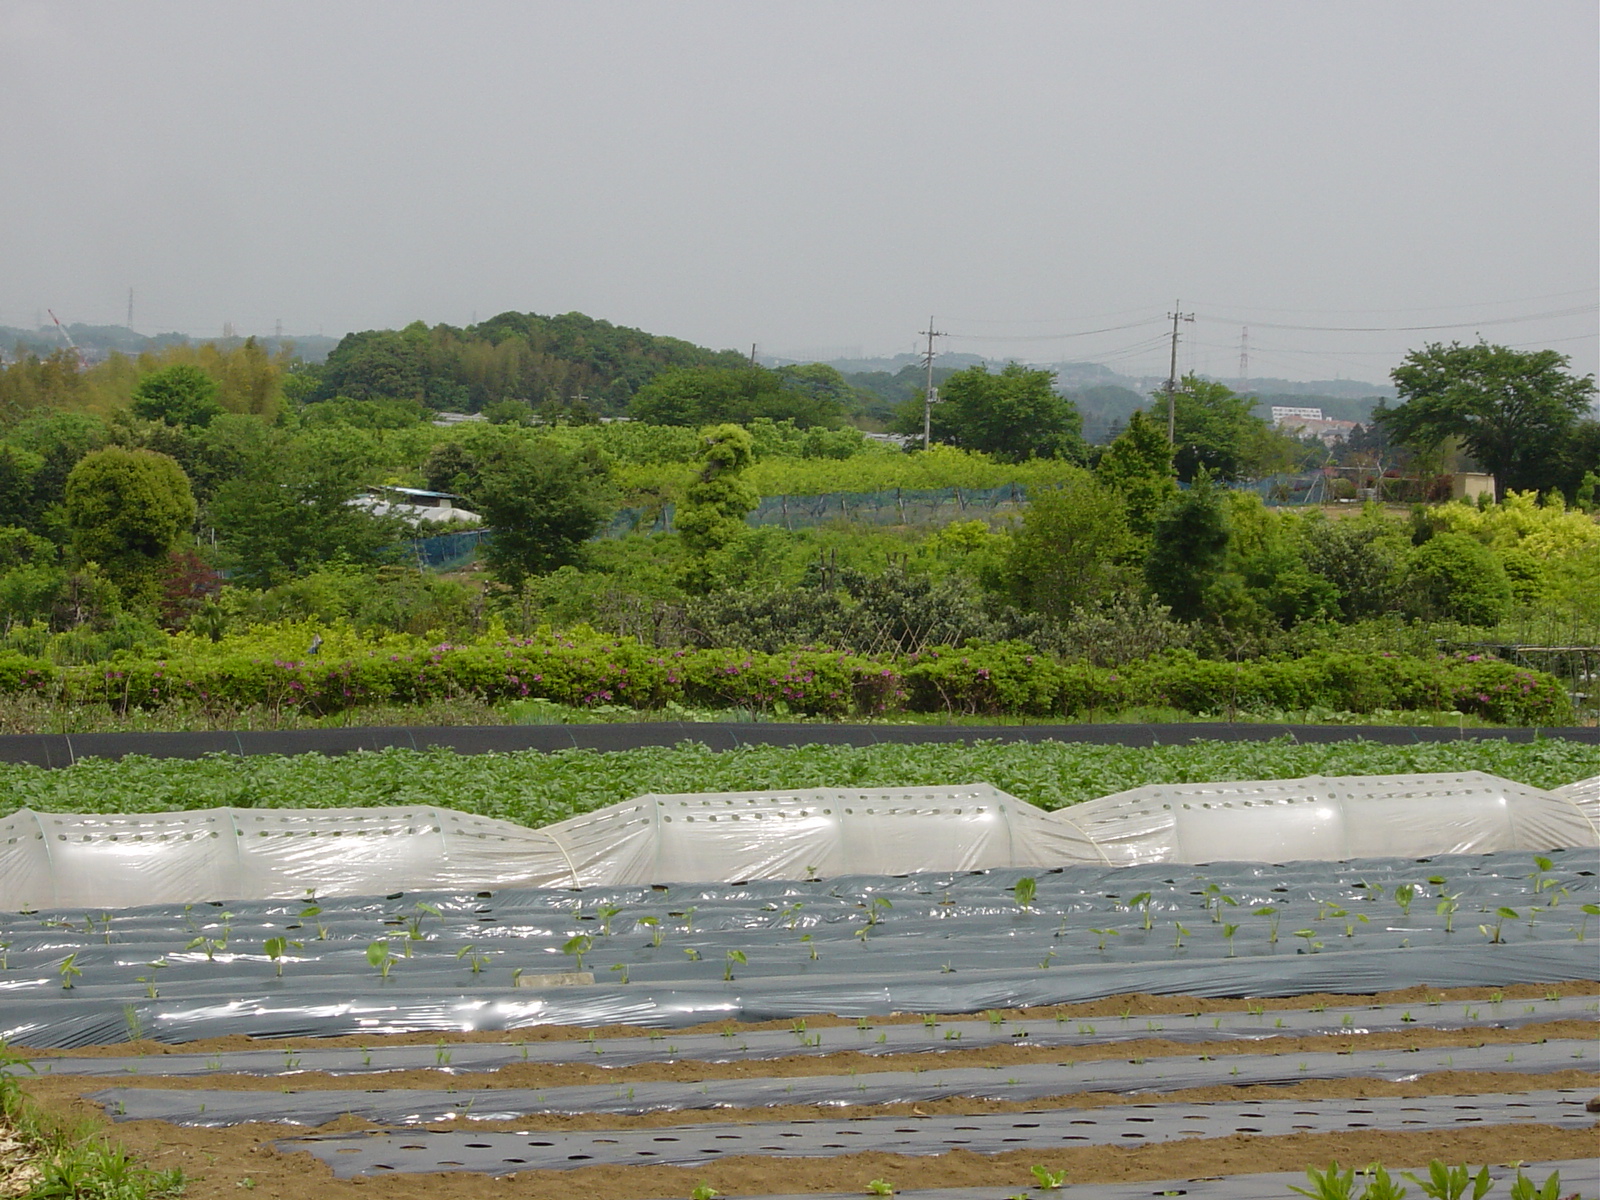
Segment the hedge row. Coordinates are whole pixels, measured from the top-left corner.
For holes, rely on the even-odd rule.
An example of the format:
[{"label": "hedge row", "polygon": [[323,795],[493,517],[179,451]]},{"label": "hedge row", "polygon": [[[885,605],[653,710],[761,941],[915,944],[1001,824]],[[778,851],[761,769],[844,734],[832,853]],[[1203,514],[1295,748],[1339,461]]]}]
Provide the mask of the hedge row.
[{"label": "hedge row", "polygon": [[1323,653],[1291,660],[1213,661],[1180,651],[1114,669],[1064,663],[1016,642],[937,648],[915,657],[871,658],[820,649],[771,654],[725,649],[666,652],[581,634],[439,645],[422,653],[370,649],[365,655],[291,660],[223,652],[185,661],[127,658],[108,665],[61,667],[8,652],[0,655],[0,693],[35,692],[65,703],[105,703],[122,711],[181,701],[210,705],[293,707],[325,714],[368,703],[422,703],[472,695],[487,701],[538,697],[574,706],[621,705],[652,711],[670,702],[714,708],[737,707],[831,717],[913,711],[1074,717],[1139,705],[1163,705],[1191,712],[1329,709],[1348,712],[1457,710],[1507,724],[1561,725],[1575,720],[1570,699],[1556,677],[1475,655],[1428,660],[1387,654]]}]

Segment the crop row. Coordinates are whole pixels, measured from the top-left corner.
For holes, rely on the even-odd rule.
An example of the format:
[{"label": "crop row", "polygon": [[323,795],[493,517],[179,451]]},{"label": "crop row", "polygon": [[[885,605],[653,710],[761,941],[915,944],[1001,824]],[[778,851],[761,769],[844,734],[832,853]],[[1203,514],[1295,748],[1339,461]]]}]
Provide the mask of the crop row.
[{"label": "crop row", "polygon": [[815,787],[947,786],[984,781],[1049,810],[1145,784],[1286,778],[1309,775],[1394,774],[1480,770],[1545,789],[1600,773],[1600,747],[1554,738],[1518,744],[1499,739],[1388,745],[1358,740],[1303,745],[1286,738],[1260,743],[1201,742],[1144,748],[1059,742],[1025,743],[757,746],[718,752],[696,743],[614,752],[580,750],[463,756],[449,750],[388,750],[329,757],[322,755],[93,760],[58,769],[0,763],[0,785],[8,810],[24,806],[43,811],[145,812],[220,807],[359,807],[434,804],[536,827],[645,793],[706,792]]}]

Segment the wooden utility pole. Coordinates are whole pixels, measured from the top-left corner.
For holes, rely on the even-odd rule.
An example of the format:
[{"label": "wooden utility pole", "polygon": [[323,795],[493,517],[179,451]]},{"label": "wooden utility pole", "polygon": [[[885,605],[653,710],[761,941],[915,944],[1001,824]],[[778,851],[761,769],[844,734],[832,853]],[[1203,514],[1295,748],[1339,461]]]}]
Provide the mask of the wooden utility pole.
[{"label": "wooden utility pole", "polygon": [[935,329],[931,314],[927,330],[920,332],[928,338],[925,356],[926,378],[924,408],[923,448],[925,452],[931,447],[931,408],[937,398],[933,383],[933,371],[935,355],[934,348],[934,338],[947,335]]},{"label": "wooden utility pole", "polygon": [[1176,300],[1174,311],[1168,314],[1173,323],[1171,337],[1171,355],[1167,388],[1168,400],[1168,430],[1169,444],[1175,445],[1175,397],[1177,382],[1177,350],[1179,338],[1179,321],[1193,322],[1196,318],[1193,312],[1186,314],[1181,312],[1181,306]]}]

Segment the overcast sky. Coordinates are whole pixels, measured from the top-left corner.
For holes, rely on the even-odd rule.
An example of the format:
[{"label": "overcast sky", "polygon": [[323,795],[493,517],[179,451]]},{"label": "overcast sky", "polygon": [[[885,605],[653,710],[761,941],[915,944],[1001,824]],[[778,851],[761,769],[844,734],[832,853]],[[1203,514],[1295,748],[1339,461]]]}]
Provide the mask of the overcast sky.
[{"label": "overcast sky", "polygon": [[[1200,319],[1185,328],[1180,366],[1234,376],[1247,323],[1252,376],[1382,378],[1407,347],[1454,338],[1557,347],[1584,373],[1597,369],[1600,19],[1594,2],[1093,2],[581,3],[0,2],[0,324],[29,325],[47,305],[66,321],[122,324],[132,286],[139,331],[323,332],[481,319],[507,309],[588,314],[705,344],[800,357],[909,351],[932,314],[950,349],[1044,361],[1095,358],[1130,374],[1166,372],[1162,320],[1177,298]],[[1275,328],[1279,326],[1382,327],[1382,334]]]}]

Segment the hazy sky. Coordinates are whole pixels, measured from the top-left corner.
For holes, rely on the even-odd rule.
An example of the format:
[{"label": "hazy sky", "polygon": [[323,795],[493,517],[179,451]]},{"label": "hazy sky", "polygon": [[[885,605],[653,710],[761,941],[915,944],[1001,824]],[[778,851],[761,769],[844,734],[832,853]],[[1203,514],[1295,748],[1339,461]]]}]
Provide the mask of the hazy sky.
[{"label": "hazy sky", "polygon": [[[801,356],[908,351],[932,314],[950,349],[1037,360],[1096,358],[1129,373],[1166,373],[1162,319],[1177,298],[1200,318],[1186,329],[1180,365],[1231,377],[1248,323],[1252,376],[1382,378],[1407,347],[1454,338],[1555,346],[1583,372],[1597,369],[1600,19],[1594,2],[1139,2],[549,3],[0,2],[0,324],[29,325],[47,305],[66,321],[122,324],[132,286],[138,330],[319,332],[479,319],[507,309],[585,313],[710,345]],[[1460,324],[1460,328],[1364,334],[1273,327],[1398,327]]]}]

